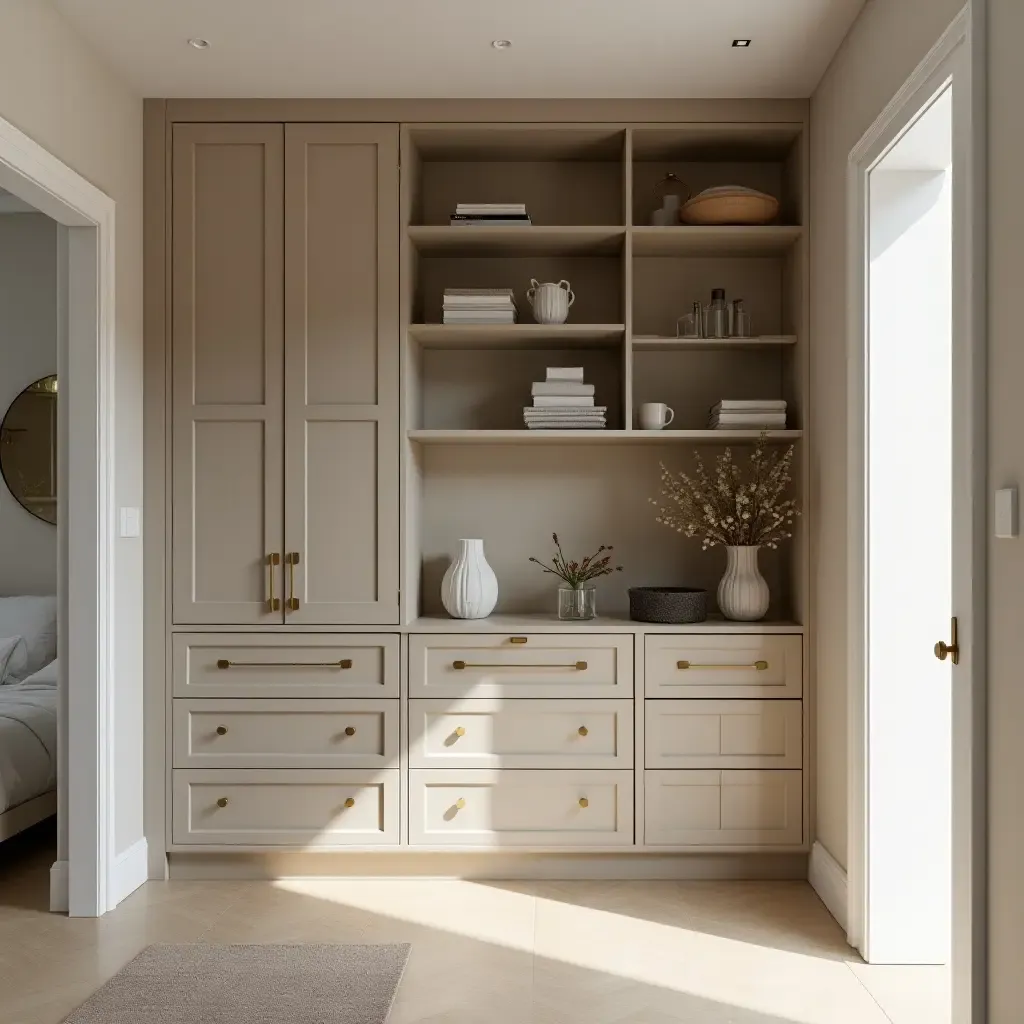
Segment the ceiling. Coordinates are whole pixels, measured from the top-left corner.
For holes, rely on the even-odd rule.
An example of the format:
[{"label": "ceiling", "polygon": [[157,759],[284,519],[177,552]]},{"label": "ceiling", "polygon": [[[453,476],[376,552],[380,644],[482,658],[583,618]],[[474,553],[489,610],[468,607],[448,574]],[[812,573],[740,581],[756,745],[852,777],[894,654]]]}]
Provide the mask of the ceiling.
[{"label": "ceiling", "polygon": [[[865,0],[487,0],[51,0],[131,86],[143,95],[164,97],[547,98],[806,97],[811,93]],[[211,48],[201,52],[186,44],[190,37],[208,38]],[[490,47],[493,39],[510,39],[514,46],[503,52]],[[747,50],[730,46],[737,36],[753,40]]]}]

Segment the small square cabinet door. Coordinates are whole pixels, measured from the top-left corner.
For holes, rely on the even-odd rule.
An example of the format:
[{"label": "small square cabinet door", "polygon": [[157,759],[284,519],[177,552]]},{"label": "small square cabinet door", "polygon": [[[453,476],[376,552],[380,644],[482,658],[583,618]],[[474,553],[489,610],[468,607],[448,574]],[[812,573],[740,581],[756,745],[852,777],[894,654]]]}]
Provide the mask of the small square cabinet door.
[{"label": "small square cabinet door", "polygon": [[286,622],[295,624],[398,623],[399,482],[398,405],[399,384],[398,153],[397,125],[288,124],[285,130],[285,528]]}]

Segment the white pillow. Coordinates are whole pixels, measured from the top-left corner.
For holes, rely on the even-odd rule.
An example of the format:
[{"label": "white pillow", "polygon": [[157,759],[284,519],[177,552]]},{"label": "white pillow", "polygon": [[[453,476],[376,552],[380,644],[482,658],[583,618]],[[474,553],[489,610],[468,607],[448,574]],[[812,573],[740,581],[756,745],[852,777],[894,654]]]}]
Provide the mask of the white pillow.
[{"label": "white pillow", "polygon": [[27,660],[27,649],[23,637],[18,636],[7,638],[0,638],[0,685],[17,682],[14,672],[23,671]]},{"label": "white pillow", "polygon": [[57,613],[56,596],[44,596],[25,596],[0,598],[0,637],[20,637],[24,640],[26,651],[25,663],[15,669],[9,668],[7,682],[18,681],[37,671],[57,657]]},{"label": "white pillow", "polygon": [[39,671],[29,676],[21,682],[27,684],[43,685],[56,687],[58,685],[59,661],[55,659]]}]

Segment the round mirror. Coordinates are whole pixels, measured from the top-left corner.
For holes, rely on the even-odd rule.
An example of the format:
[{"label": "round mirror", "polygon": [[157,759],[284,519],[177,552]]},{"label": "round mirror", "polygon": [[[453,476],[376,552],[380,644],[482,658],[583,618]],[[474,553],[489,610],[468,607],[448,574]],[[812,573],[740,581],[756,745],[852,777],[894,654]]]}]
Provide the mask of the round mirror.
[{"label": "round mirror", "polygon": [[57,523],[57,412],[58,384],[56,374],[34,382],[24,389],[9,407],[0,426],[0,471],[9,490],[24,508],[37,517],[51,524]]}]

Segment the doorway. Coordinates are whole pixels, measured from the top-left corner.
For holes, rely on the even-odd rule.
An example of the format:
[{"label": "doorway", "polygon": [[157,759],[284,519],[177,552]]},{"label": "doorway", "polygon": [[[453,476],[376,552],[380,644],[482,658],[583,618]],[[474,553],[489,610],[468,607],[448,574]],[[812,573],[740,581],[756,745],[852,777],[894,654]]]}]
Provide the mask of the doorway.
[{"label": "doorway", "polygon": [[849,940],[869,964],[938,965],[926,984],[950,991],[939,1019],[967,1024],[983,1018],[983,752],[984,514],[983,344],[978,315],[982,268],[977,191],[980,120],[972,125],[971,46],[966,11],[951,27],[851,155],[852,294],[860,297],[851,322],[849,455],[852,491],[849,563],[851,586]]}]

